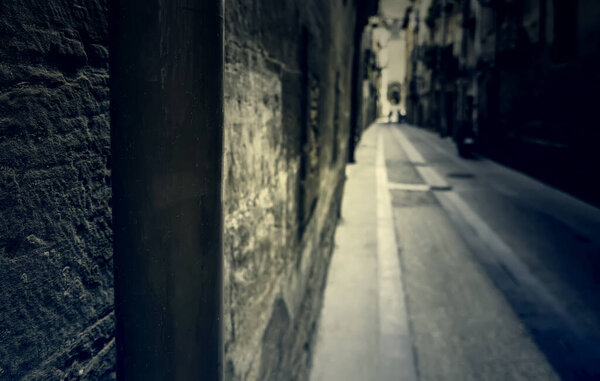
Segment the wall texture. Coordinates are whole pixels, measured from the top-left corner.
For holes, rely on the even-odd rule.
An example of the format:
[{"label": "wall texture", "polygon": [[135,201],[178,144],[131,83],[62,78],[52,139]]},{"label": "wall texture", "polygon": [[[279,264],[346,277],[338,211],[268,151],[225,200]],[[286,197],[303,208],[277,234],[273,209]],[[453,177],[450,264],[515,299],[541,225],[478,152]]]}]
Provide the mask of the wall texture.
[{"label": "wall texture", "polygon": [[[227,380],[287,380],[307,378],[312,344],[339,211],[348,148],[355,2],[346,0],[231,0],[226,2],[225,131],[224,169],[225,339],[225,371]],[[115,346],[114,342],[108,70],[106,0],[3,0],[0,4],[0,343],[0,379],[114,379]]]},{"label": "wall texture", "polygon": [[108,90],[106,0],[2,0],[0,7],[0,379],[110,378],[114,361],[114,330],[112,270],[110,187],[110,142],[108,112]]},{"label": "wall texture", "polygon": [[291,380],[307,378],[315,326],[322,300],[322,290],[330,257],[340,203],[348,145],[355,10],[353,1],[255,0],[250,1],[232,0],[226,3],[225,128],[224,174],[225,332],[226,380]]}]

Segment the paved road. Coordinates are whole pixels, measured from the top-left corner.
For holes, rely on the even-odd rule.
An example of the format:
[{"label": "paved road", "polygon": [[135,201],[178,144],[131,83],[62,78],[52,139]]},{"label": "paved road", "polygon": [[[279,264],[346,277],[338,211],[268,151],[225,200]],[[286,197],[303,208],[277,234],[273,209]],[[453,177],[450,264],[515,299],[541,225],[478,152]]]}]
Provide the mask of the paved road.
[{"label": "paved road", "polygon": [[483,158],[468,160],[458,158],[452,143],[426,131],[403,125],[375,125],[365,132],[357,153],[357,164],[350,166],[342,210],[342,222],[336,234],[336,248],[331,265],[313,361],[311,380],[417,379],[422,380],[569,380],[600,379],[600,211],[561,192]]}]

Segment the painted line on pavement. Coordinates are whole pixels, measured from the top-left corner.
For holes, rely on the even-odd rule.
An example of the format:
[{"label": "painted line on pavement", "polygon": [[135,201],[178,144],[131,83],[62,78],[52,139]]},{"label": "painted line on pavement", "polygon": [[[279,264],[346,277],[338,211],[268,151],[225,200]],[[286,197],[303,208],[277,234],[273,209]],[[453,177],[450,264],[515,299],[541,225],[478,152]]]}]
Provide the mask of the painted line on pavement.
[{"label": "painted line on pavement", "polygon": [[411,191],[424,192],[429,191],[431,190],[431,186],[427,184],[417,184],[397,183],[389,183],[387,187],[391,190]]},{"label": "painted line on pavement", "polygon": [[433,191],[444,191],[451,190],[451,187],[447,185],[437,185],[421,184],[399,183],[389,183],[387,187],[391,190],[412,191],[420,192]]},{"label": "painted line on pavement", "polygon": [[450,190],[451,186],[432,168],[426,165],[426,161],[420,153],[397,128],[392,128],[393,135],[406,154],[409,160],[415,167],[417,171],[425,181],[425,182],[431,186],[433,190]]},{"label": "painted line on pavement", "polygon": [[400,380],[413,381],[417,380],[411,339],[409,331],[406,307],[393,219],[393,213],[384,154],[382,127],[379,127],[378,136],[376,164],[377,194],[377,238],[379,329],[380,351],[379,355],[380,363],[380,375],[379,380],[384,381]]},{"label": "painted line on pavement", "polygon": [[[459,229],[463,237],[470,245],[483,263],[492,264],[503,268],[513,280],[515,284],[523,290],[527,290],[532,295],[533,299],[541,302],[558,316],[575,334],[582,334],[580,330],[563,306],[531,272],[512,250],[463,199],[457,192],[452,192],[433,193],[449,216]],[[410,152],[418,152],[402,131],[393,128],[392,132],[410,159]],[[430,183],[427,177],[422,176],[426,183]],[[433,168],[429,167],[430,171],[435,172]]]}]

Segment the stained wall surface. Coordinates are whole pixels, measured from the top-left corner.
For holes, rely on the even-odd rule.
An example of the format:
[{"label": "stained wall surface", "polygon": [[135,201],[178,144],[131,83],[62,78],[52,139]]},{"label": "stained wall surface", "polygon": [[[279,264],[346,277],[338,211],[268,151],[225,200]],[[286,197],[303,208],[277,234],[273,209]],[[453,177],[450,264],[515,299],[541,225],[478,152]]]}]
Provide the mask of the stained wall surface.
[{"label": "stained wall surface", "polygon": [[281,0],[275,1],[249,1],[233,0],[226,3],[225,124],[224,179],[225,331],[226,380],[289,380],[306,378],[326,273],[332,249],[333,235],[339,211],[349,130],[351,81],[355,12],[353,1],[340,0],[326,1]]}]

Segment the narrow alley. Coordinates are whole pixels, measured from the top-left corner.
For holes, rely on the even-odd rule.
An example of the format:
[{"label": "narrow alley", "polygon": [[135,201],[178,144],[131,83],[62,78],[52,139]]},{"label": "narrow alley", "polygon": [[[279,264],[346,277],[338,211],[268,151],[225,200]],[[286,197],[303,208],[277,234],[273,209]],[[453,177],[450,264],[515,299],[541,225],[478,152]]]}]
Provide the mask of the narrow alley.
[{"label": "narrow alley", "polygon": [[0,380],[251,381],[473,381],[600,380],[600,129],[596,112],[600,81],[600,0],[1,0],[0,11]]},{"label": "narrow alley", "polygon": [[366,130],[357,151],[357,163],[348,167],[341,219],[336,234],[334,252],[328,276],[322,313],[318,329],[311,380],[550,380],[557,379],[574,380],[597,379],[600,375],[600,337],[598,265],[596,258],[600,252],[600,210],[522,174],[479,156],[472,159],[459,158],[452,142],[428,131],[403,124],[379,123]]}]

